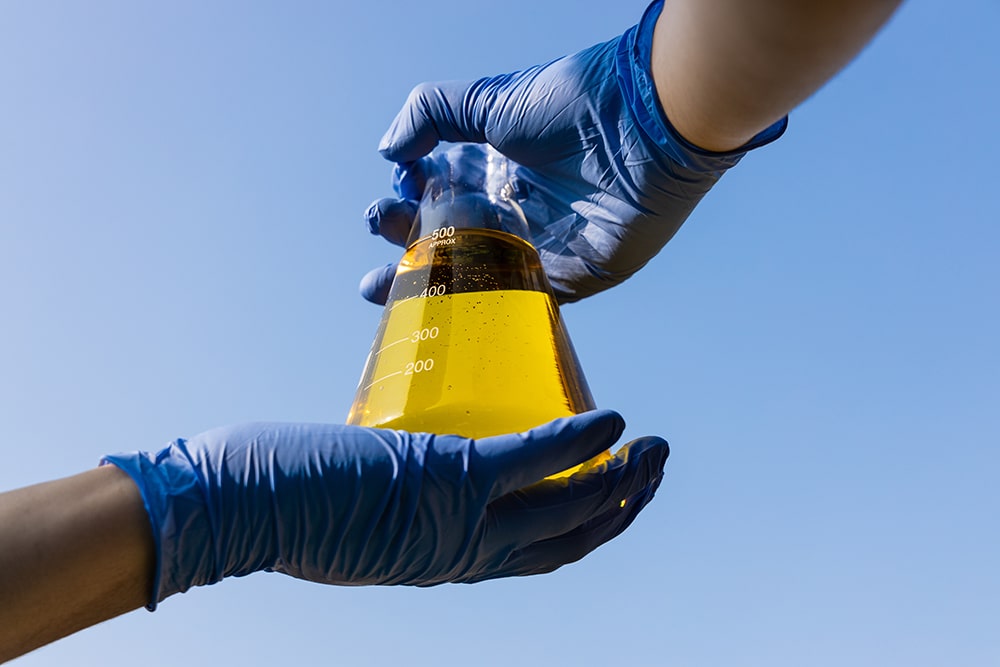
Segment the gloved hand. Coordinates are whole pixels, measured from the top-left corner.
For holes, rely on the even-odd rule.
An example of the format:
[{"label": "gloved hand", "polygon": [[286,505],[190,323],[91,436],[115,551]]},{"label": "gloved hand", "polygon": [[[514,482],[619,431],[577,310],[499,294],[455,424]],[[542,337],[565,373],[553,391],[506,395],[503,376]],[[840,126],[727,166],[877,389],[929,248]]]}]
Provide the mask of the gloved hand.
[{"label": "gloved hand", "polygon": [[[416,87],[381,142],[380,153],[397,164],[396,190],[401,199],[381,199],[365,212],[369,230],[401,246],[406,240],[421,189],[419,160],[441,141],[488,143],[523,167],[517,171],[534,242],[560,303],[578,300],[619,284],[640,269],[667,243],[710,187],[749,150],[778,138],[786,127],[783,119],[737,151],[717,154],[689,144],[671,127],[659,103],[650,67],[653,28],[663,3],[657,0],[647,10],[639,24],[619,37],[572,55],[518,72],[463,82],[426,83]],[[361,291],[364,297],[379,304],[385,301],[396,266],[390,265],[372,271],[362,280]]]},{"label": "gloved hand", "polygon": [[253,424],[212,430],[186,441],[178,440],[156,454],[137,453],[108,456],[104,461],[124,469],[138,485],[153,527],[158,563],[150,609],[170,594],[265,569],[331,585],[400,584],[423,586],[548,572],[578,559],[624,530],[652,497],[660,481],[669,447],[655,436],[633,441],[607,462],[564,479],[542,479],[608,450],[624,430],[623,420],[616,412],[595,411],[553,422],[524,433],[473,440],[457,437],[335,425]]}]

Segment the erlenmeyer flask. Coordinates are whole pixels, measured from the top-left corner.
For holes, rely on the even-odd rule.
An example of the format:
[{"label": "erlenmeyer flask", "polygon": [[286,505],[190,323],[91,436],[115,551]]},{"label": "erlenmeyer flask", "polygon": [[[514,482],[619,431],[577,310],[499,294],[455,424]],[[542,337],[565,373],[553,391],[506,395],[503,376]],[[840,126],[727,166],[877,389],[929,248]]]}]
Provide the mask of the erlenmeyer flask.
[{"label": "erlenmeyer flask", "polygon": [[385,309],[347,420],[348,424],[458,435],[475,438],[523,431],[556,418],[594,409],[595,405],[535,248],[530,244],[527,223],[515,197],[509,161],[493,149],[465,143],[435,154],[421,165],[427,180],[412,232],[389,293]]}]

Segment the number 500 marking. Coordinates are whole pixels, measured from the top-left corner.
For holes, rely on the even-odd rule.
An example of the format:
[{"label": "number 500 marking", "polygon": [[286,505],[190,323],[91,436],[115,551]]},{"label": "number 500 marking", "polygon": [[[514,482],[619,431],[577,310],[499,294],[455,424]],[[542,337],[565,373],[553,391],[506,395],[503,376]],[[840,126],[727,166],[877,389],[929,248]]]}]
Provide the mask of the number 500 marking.
[{"label": "number 500 marking", "polygon": [[448,226],[433,230],[431,236],[432,240],[438,240],[454,236],[456,231],[454,226]]}]

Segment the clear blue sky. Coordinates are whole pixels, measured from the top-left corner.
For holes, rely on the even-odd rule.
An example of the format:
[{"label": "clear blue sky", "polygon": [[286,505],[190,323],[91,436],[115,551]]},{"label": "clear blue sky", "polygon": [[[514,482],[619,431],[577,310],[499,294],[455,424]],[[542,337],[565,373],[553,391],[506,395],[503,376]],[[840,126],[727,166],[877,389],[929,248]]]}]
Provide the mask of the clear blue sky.
[{"label": "clear blue sky", "polygon": [[[794,113],[785,138],[750,156],[719,184],[663,253],[622,287],[563,310],[598,403],[624,413],[630,437],[656,432],[671,441],[673,453],[658,497],[625,535],[580,562],[548,576],[426,590],[327,588],[275,575],[255,575],[169,599],[155,614],[138,611],[33,653],[19,666],[229,664],[451,665],[646,664],[693,666],[994,666],[1000,664],[1000,307],[1000,197],[997,193],[1000,103],[1000,6],[989,0],[960,3],[910,2],[857,62]],[[371,199],[388,194],[389,170],[374,147],[413,84],[427,79],[468,78],[520,68],[613,37],[638,19],[644,3],[509,0],[501,5],[440,0],[419,3],[4,1],[0,15],[0,488],[11,488],[91,468],[103,453],[158,446],[216,425],[252,420],[343,421],[380,313],[357,296],[357,278],[399,251],[366,234],[359,215]]]}]

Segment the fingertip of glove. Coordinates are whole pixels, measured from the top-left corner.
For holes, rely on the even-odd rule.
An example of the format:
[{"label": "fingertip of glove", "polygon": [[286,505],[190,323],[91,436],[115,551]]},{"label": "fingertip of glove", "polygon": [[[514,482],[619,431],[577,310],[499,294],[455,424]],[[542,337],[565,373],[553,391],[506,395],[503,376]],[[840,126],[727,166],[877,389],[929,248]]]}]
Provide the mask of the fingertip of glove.
[{"label": "fingertip of glove", "polygon": [[392,160],[391,155],[393,151],[392,130],[390,128],[380,139],[377,150],[382,157],[388,160]]},{"label": "fingertip of glove", "polygon": [[364,221],[369,232],[373,235],[378,235],[380,226],[381,211],[380,206],[382,201],[381,199],[371,203],[364,213]]},{"label": "fingertip of glove", "polygon": [[417,202],[408,199],[382,198],[369,205],[364,214],[364,218],[367,229],[371,234],[381,236],[393,244],[401,247],[405,247],[415,218],[418,206]]},{"label": "fingertip of glove", "polygon": [[386,160],[398,163],[412,162],[430,153],[438,143],[437,137],[428,132],[421,132],[419,128],[411,126],[406,129],[399,129],[396,124],[383,136],[378,145],[378,152]]},{"label": "fingertip of glove", "polygon": [[657,436],[645,436],[635,440],[631,444],[633,448],[638,447],[644,452],[654,452],[665,461],[669,457],[670,451],[669,443],[661,437]]},{"label": "fingertip of glove", "polygon": [[377,305],[385,305],[395,274],[396,268],[395,264],[391,263],[368,272],[361,280],[359,286],[359,291],[362,297],[368,301]]},{"label": "fingertip of glove", "polygon": [[442,138],[440,129],[454,122],[452,108],[460,104],[467,85],[447,86],[446,90],[440,82],[422,82],[413,88],[402,108],[397,114],[390,127],[379,142],[378,151],[385,159],[397,162],[403,162],[416,160],[430,153]]},{"label": "fingertip of glove", "polygon": [[565,430],[575,430],[580,437],[585,434],[597,440],[614,443],[621,436],[625,428],[625,420],[617,411],[603,409],[589,411],[566,419]]},{"label": "fingertip of glove", "polygon": [[651,470],[662,471],[670,454],[669,444],[666,440],[658,436],[645,436],[632,441],[625,445],[620,453],[629,461],[636,461],[641,465],[646,465]]}]

